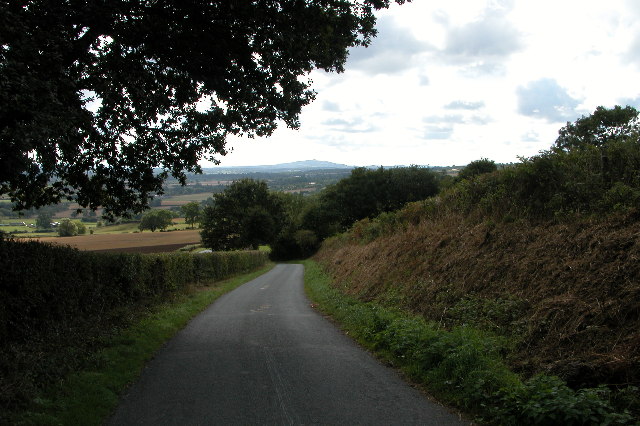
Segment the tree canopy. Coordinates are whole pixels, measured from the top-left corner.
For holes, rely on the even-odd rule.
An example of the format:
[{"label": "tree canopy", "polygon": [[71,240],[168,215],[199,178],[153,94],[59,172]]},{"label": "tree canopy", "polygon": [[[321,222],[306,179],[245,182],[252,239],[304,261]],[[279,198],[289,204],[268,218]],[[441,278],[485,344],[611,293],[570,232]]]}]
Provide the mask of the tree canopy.
[{"label": "tree canopy", "polygon": [[201,222],[201,238],[204,245],[215,250],[226,250],[250,248],[258,249],[259,244],[269,244],[273,242],[286,221],[286,214],[282,199],[269,191],[266,182],[249,179],[242,179],[233,183],[222,193],[213,194],[213,205],[205,207]]},{"label": "tree canopy", "polygon": [[425,199],[438,193],[439,187],[437,175],[431,170],[424,167],[413,166],[407,167],[368,169],[363,167],[353,169],[350,176],[327,188],[320,194],[320,201],[316,210],[309,210],[304,219],[304,227],[316,230],[321,238],[328,236],[325,232],[335,232],[336,225],[344,230],[358,220],[399,209],[409,202]]},{"label": "tree canopy", "polygon": [[139,229],[142,231],[149,228],[153,233],[157,229],[163,230],[172,225],[173,221],[172,222],[173,216],[170,211],[162,209],[156,209],[144,214],[139,225]]},{"label": "tree canopy", "polygon": [[81,235],[86,233],[86,226],[80,222],[74,222],[69,219],[63,219],[58,226],[57,232],[60,237],[65,237],[72,236]]},{"label": "tree canopy", "polygon": [[181,206],[181,210],[184,215],[185,219],[185,223],[187,223],[192,229],[196,223],[200,221],[201,215],[201,207],[200,203],[193,201]]},{"label": "tree canopy", "polygon": [[559,135],[555,142],[554,148],[565,150],[584,148],[588,146],[602,146],[613,140],[618,140],[633,136],[637,137],[640,132],[640,124],[638,121],[639,112],[633,107],[629,106],[624,107],[616,106],[610,109],[600,106],[589,116],[584,116],[572,123],[567,123],[567,125],[559,130]]},{"label": "tree canopy", "polygon": [[280,121],[293,128],[298,128],[301,108],[315,98],[307,75],[314,69],[342,72],[350,46],[367,45],[375,34],[375,10],[388,7],[389,0],[350,0],[297,1],[235,0],[202,2],[178,0],[154,1],[0,0],[0,195],[8,194],[20,210],[74,198],[82,207],[104,207],[107,214],[116,215],[142,211],[148,204],[149,197],[162,191],[162,183],[170,174],[184,183],[187,172],[199,172],[198,160],[207,159],[218,163],[220,154],[225,156],[227,135],[265,136],[272,133]]},{"label": "tree canopy", "polygon": [[39,212],[36,222],[36,226],[38,230],[47,230],[52,228],[52,221],[53,215],[49,213],[45,212],[41,212],[40,214]]},{"label": "tree canopy", "polygon": [[458,180],[466,179],[470,179],[474,177],[482,174],[491,173],[497,170],[497,166],[495,162],[486,158],[481,158],[483,159],[473,161],[463,168],[458,175]]}]

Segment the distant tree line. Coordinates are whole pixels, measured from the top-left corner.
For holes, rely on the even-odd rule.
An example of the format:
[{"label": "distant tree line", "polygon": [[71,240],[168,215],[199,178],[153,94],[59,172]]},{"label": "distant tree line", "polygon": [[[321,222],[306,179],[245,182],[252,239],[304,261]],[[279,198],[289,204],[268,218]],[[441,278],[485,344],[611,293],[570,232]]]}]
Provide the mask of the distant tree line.
[{"label": "distant tree line", "polygon": [[423,167],[413,167],[372,169],[358,168],[352,170],[351,175],[328,187],[316,196],[306,197],[299,194],[276,193],[269,191],[266,181],[243,179],[235,182],[224,191],[213,195],[211,203],[203,209],[201,238],[204,245],[216,250],[239,249],[267,244],[272,247],[272,256],[277,259],[284,259],[307,256],[317,249],[320,242],[328,236],[345,230],[358,220],[401,208],[405,203],[430,197],[438,193],[440,174]]}]

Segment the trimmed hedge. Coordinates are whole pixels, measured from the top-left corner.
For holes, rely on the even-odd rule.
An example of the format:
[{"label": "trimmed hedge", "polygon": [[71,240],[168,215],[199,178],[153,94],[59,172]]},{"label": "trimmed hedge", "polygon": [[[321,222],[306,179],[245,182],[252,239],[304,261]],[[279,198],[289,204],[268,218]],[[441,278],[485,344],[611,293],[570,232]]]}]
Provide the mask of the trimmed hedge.
[{"label": "trimmed hedge", "polygon": [[22,242],[0,239],[0,337],[3,342],[27,339],[34,332],[42,331],[51,325],[98,317],[113,309],[136,305],[149,300],[164,298],[190,284],[205,280],[219,280],[236,273],[247,272],[265,264],[268,260],[268,254],[256,251],[222,252],[203,254],[175,253],[161,254],[102,253],[82,252],[73,248],[35,242]]},{"label": "trimmed hedge", "polygon": [[73,248],[35,242],[22,242],[0,238],[0,349],[0,411],[19,409],[45,386],[58,380],[68,372],[78,368],[89,360],[102,343],[142,312],[189,290],[192,284],[208,284],[237,274],[255,270],[268,263],[268,253],[255,251],[222,252],[202,254],[178,253],[154,254],[104,253],[83,252]]}]

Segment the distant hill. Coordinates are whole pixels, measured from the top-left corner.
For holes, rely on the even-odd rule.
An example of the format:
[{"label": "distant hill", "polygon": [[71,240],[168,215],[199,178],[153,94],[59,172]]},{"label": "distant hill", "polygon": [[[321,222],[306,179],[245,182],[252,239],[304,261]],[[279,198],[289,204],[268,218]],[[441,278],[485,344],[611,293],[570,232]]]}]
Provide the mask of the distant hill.
[{"label": "distant hill", "polygon": [[311,160],[307,160],[271,165],[246,166],[226,167],[205,168],[202,170],[206,173],[232,173],[255,172],[275,172],[298,171],[312,170],[331,169],[351,169],[355,167],[342,164],[335,163],[327,161]]}]

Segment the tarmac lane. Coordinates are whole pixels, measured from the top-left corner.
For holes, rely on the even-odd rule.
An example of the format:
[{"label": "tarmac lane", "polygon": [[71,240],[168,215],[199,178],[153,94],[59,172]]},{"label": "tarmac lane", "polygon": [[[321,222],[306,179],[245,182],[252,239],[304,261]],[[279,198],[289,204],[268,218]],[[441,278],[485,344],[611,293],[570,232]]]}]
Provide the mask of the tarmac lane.
[{"label": "tarmac lane", "polygon": [[431,402],[421,393],[404,382],[395,371],[381,364],[311,308],[303,290],[303,265],[277,265],[274,269],[220,298],[194,319],[158,352],[126,394],[108,424],[113,425],[300,425],[307,424],[340,425],[455,425],[467,424],[443,407]]}]

